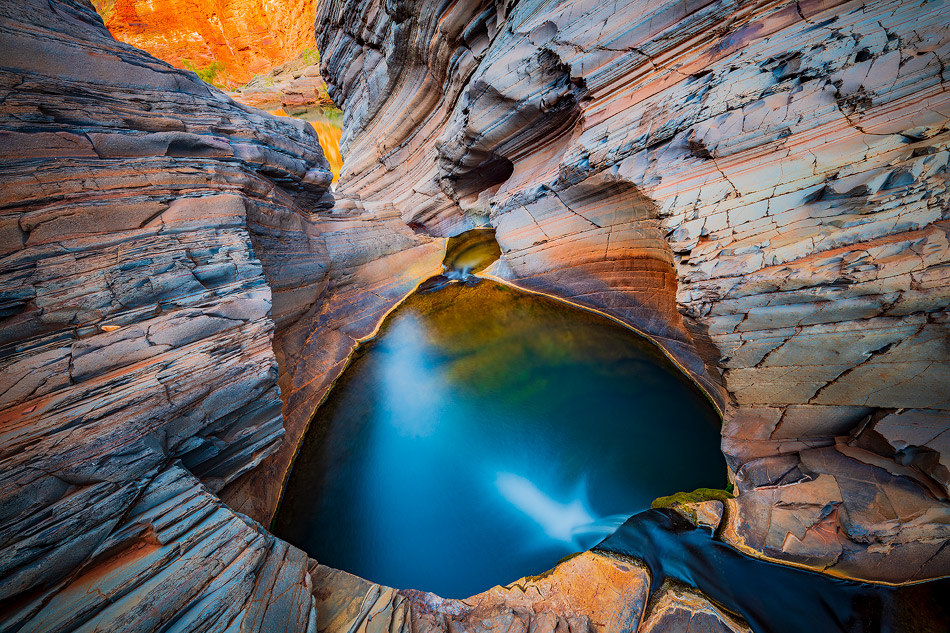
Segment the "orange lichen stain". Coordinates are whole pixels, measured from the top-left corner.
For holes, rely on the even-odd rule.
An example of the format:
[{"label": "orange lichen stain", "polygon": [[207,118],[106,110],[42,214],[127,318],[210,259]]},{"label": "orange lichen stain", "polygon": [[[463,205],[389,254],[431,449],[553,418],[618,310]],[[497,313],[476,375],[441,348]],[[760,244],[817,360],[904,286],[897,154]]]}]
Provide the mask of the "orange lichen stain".
[{"label": "orange lichen stain", "polygon": [[93,561],[77,578],[78,582],[94,578],[103,578],[111,574],[125,570],[134,563],[152,555],[163,547],[150,527],[140,539],[117,551],[103,556],[98,560]]},{"label": "orange lichen stain", "polygon": [[59,630],[60,619],[69,616],[63,605],[77,604],[91,596],[107,604],[122,594],[110,595],[102,592],[105,585],[116,587],[122,579],[133,579],[151,564],[154,565],[159,553],[164,547],[154,535],[153,529],[149,526],[140,537],[130,543],[123,543],[111,551],[102,553],[83,568],[61,589],[31,623],[37,625],[37,630]]},{"label": "orange lichen stain", "polygon": [[110,332],[115,331],[121,328],[121,326],[115,325],[102,325],[101,328],[104,332]]}]

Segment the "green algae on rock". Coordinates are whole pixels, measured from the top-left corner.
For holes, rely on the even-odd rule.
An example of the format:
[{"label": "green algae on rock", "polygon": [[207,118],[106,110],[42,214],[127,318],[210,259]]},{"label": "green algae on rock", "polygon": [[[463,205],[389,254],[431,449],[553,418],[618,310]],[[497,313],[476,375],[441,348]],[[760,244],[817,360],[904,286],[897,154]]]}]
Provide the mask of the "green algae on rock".
[{"label": "green algae on rock", "polygon": [[678,492],[671,495],[657,498],[650,505],[651,509],[665,508],[669,508],[676,504],[690,504],[713,500],[724,501],[735,497],[729,491],[722,489],[698,488],[690,492]]}]

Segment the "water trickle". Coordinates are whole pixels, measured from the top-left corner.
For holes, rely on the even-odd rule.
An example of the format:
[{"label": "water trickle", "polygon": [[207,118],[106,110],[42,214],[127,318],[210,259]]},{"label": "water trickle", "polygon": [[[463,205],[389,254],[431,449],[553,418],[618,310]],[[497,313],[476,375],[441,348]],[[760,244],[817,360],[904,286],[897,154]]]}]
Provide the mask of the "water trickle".
[{"label": "water trickle", "polygon": [[631,517],[612,535],[598,545],[596,549],[645,561],[651,572],[651,590],[656,592],[667,577],[694,587],[720,606],[742,616],[754,631],[773,633],[800,633],[804,631],[820,633],[944,633],[950,617],[950,578],[901,587],[894,587],[846,580],[745,556],[714,536],[708,528],[696,528],[673,510],[650,510]]},{"label": "water trickle", "polygon": [[459,282],[470,284],[477,283],[476,274],[484,270],[499,258],[501,254],[500,248],[495,238],[495,230],[491,228],[475,228],[448,239],[442,266],[442,273],[425,281],[419,288],[419,292],[431,292],[445,287],[450,284]]}]

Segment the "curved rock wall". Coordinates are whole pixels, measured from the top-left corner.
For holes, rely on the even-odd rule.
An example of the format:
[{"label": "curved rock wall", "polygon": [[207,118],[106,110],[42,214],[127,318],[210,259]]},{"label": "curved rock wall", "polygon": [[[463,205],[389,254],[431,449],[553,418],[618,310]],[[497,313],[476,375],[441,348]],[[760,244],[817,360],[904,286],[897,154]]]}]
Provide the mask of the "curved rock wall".
[{"label": "curved rock wall", "polygon": [[693,623],[724,631],[748,630],[699,594],[664,585],[649,609],[649,572],[630,561],[587,552],[542,575],[459,602],[387,588],[324,567],[271,536],[251,518],[267,521],[305,425],[354,347],[415,284],[439,267],[442,237],[488,221],[504,250],[493,274],[600,310],[652,335],[727,410],[723,444],[741,494],[725,508],[722,535],[750,553],[860,577],[899,582],[948,574],[947,434],[946,239],[948,9],[946,3],[630,2],[615,4],[547,1],[457,3],[336,1],[321,4],[321,46],[333,96],[346,110],[347,163],[338,196],[328,195],[329,172],[309,127],[244,108],[192,77],[112,39],[86,0],[32,0],[0,6],[0,415],[0,631],[416,630],[651,631]]},{"label": "curved rock wall", "polygon": [[539,0],[444,5],[432,2],[385,3],[338,0],[320,5],[318,43],[331,96],[345,110],[343,189],[393,204],[407,224],[434,235],[452,235],[481,222],[493,225],[504,255],[492,272],[522,286],[554,294],[612,315],[655,338],[726,409],[723,445],[740,491],[728,536],[750,552],[844,574],[896,582],[950,573],[946,456],[950,450],[950,349],[947,345],[948,198],[950,7],[946,2],[727,1],[598,3]]},{"label": "curved rock wall", "polygon": [[268,617],[305,629],[313,614],[307,558],[224,506],[212,494],[276,451],[284,434],[273,335],[307,312],[328,283],[329,251],[310,218],[333,202],[326,194],[331,176],[312,129],[242,107],[198,80],[111,38],[88,2],[42,0],[0,6],[0,173],[0,418],[3,422],[0,484],[0,630],[73,630],[85,624],[105,630],[154,630],[173,622],[184,630],[221,629],[238,622],[243,630],[272,630]]}]

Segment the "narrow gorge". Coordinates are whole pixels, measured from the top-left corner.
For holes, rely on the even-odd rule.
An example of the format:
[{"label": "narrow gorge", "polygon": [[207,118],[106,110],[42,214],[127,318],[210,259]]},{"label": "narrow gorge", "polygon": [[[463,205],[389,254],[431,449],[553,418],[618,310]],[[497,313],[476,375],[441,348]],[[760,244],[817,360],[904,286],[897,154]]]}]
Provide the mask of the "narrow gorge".
[{"label": "narrow gorge", "polygon": [[[950,624],[950,83],[950,1],[822,0],[475,0],[467,2],[420,0],[19,0],[0,7],[0,631],[637,632],[686,631],[945,631]],[[340,109],[342,168],[320,123],[333,106]],[[533,550],[500,530],[516,523],[547,538]]]}]

